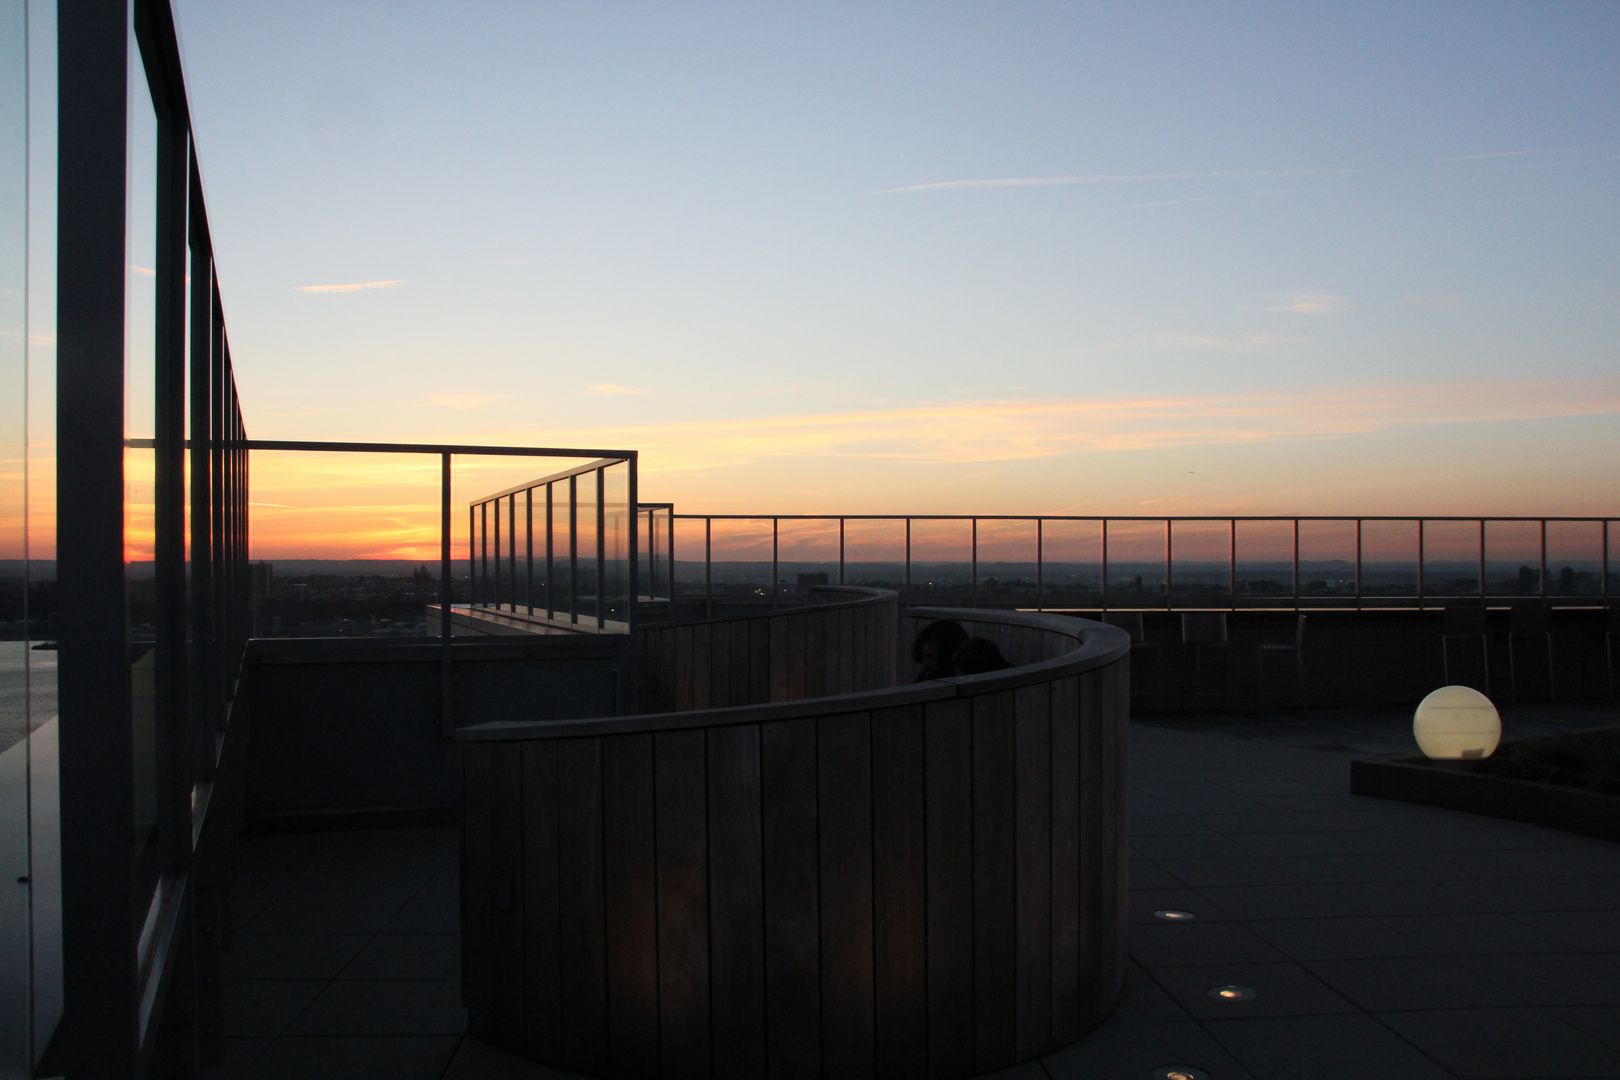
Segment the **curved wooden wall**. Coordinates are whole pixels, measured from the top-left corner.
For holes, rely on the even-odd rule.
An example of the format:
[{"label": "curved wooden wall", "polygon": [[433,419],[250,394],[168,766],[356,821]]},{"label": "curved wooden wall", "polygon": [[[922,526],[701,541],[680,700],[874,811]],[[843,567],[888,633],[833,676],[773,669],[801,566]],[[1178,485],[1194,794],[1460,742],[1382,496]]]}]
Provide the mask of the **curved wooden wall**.
[{"label": "curved wooden wall", "polygon": [[1053,616],[938,609],[907,613],[1008,630],[1009,659],[1027,661],[1013,670],[799,702],[609,719],[480,725],[457,733],[463,741],[463,983],[473,1033],[504,1048],[571,1071],[613,1077],[963,1077],[1004,1068],[1075,1040],[1106,1017],[1122,989],[1125,958],[1127,635],[1112,627]]},{"label": "curved wooden wall", "polygon": [[892,590],[850,586],[819,586],[812,589],[813,606],[724,619],[643,627],[637,633],[642,712],[686,711],[795,700],[878,689],[894,684],[897,596]]}]

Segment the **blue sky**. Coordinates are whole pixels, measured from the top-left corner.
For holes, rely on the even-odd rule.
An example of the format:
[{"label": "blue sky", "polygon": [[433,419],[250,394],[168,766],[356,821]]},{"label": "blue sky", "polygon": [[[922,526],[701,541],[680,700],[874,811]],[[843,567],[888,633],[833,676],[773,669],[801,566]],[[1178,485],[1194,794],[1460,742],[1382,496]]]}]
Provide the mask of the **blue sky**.
[{"label": "blue sky", "polygon": [[645,492],[694,510],[859,511],[1612,513],[1620,472],[1620,198],[1620,6],[1609,4],[819,4],[176,3],[210,214],[250,430],[263,437],[437,439],[630,446],[644,450]]}]

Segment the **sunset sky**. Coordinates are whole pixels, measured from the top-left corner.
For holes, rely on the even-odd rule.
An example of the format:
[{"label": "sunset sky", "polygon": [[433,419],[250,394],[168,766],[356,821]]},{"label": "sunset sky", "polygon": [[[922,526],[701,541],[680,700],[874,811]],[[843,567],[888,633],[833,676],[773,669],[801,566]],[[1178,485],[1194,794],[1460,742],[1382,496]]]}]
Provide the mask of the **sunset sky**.
[{"label": "sunset sky", "polygon": [[[176,7],[238,378],[254,437],[617,445],[642,451],[642,496],[709,512],[1616,514],[1620,508],[1620,6],[1609,4],[562,4],[177,1]],[[432,475],[413,498],[322,466],[322,505],[431,505]],[[262,502],[314,505],[288,464]]]}]

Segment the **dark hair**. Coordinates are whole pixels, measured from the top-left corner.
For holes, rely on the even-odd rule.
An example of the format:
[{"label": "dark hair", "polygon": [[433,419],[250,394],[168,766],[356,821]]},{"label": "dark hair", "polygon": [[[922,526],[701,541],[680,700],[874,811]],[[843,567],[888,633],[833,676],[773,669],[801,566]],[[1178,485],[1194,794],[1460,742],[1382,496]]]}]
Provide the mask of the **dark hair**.
[{"label": "dark hair", "polygon": [[994,642],[984,638],[974,637],[965,641],[952,656],[951,665],[956,675],[965,676],[1006,669],[1012,666]]},{"label": "dark hair", "polygon": [[963,642],[967,641],[969,636],[960,623],[953,619],[942,619],[930,623],[919,632],[914,640],[911,651],[914,662],[922,663],[922,647],[926,644],[933,644],[937,646],[936,654],[942,664],[947,663]]}]

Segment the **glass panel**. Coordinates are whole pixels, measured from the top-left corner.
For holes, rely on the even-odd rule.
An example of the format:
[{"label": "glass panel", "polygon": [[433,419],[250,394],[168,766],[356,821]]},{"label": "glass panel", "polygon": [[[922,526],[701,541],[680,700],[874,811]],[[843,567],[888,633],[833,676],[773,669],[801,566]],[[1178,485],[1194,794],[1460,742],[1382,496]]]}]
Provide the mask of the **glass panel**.
[{"label": "glass panel", "polygon": [[1228,521],[1192,521],[1173,522],[1171,537],[1172,565],[1172,598],[1177,607],[1228,606],[1231,594],[1232,523]]},{"label": "glass panel", "polygon": [[868,520],[852,519],[845,522],[845,583],[849,584],[900,590],[904,586],[905,564],[905,523],[901,520]]},{"label": "glass panel", "polygon": [[1093,608],[1101,605],[1101,571],[1102,525],[1099,521],[1047,520],[1042,524],[1042,543],[1044,606],[1048,608]]},{"label": "glass panel", "polygon": [[[441,465],[436,455],[359,454],[255,451],[252,460],[252,500],[249,504],[249,573],[256,635],[267,637],[417,637],[427,635],[427,607],[439,602]],[[464,523],[453,520],[453,532],[458,538]]]},{"label": "glass panel", "polygon": [[[132,754],[134,789],[134,929],[138,934],[151,904],[159,873],[156,681],[154,543],[154,450],[129,448],[125,458],[125,552],[129,621]],[[131,439],[152,439],[155,429],[157,121],[132,25],[128,34],[129,119],[127,140],[126,189],[125,435]]]},{"label": "glass panel", "polygon": [[839,584],[839,521],[833,518],[785,519],[778,523],[778,548],[779,602],[788,605],[807,604],[810,600],[810,590],[816,585]]},{"label": "glass panel", "polygon": [[[1485,525],[1485,574],[1487,594],[1493,597],[1541,596],[1541,523],[1534,521],[1488,521]],[[1573,586],[1573,568],[1570,581]]]},{"label": "glass panel", "polygon": [[0,883],[0,1002],[0,1077],[27,1077],[33,1073],[29,890],[10,883],[29,880],[30,711],[26,541],[26,463],[28,224],[27,20],[24,0],[0,0]]},{"label": "glass panel", "polygon": [[972,603],[972,522],[968,520],[913,518],[911,522],[910,577],[906,598],[909,603],[939,606],[965,606]]},{"label": "glass panel", "polygon": [[640,564],[638,586],[641,597],[650,600],[667,600],[671,598],[670,534],[672,511],[670,507],[650,507],[643,505],[638,520],[638,559]]},{"label": "glass panel", "polygon": [[1237,521],[1236,525],[1235,558],[1236,593],[1240,601],[1253,605],[1275,604],[1293,595],[1294,524],[1290,521]]},{"label": "glass panel", "polygon": [[551,617],[568,620],[572,609],[573,580],[570,553],[571,480],[550,483],[551,522],[548,540],[548,600]]},{"label": "glass panel", "polygon": [[1351,597],[1355,596],[1355,521],[1302,520],[1300,524],[1299,542],[1300,546],[1300,595],[1308,598]]},{"label": "glass panel", "polygon": [[1369,519],[1362,522],[1362,598],[1411,598],[1417,595],[1418,573],[1418,522],[1408,520],[1383,520]]},{"label": "glass panel", "polygon": [[706,519],[694,517],[677,517],[673,519],[674,541],[674,587],[676,596],[703,596],[706,592]]},{"label": "glass panel", "polygon": [[1602,557],[1602,524],[1594,521],[1548,521],[1547,526],[1547,548],[1548,594],[1559,597],[1596,597],[1601,591]]},{"label": "glass panel", "polygon": [[1110,520],[1106,527],[1106,575],[1107,603],[1110,608],[1162,607],[1165,602],[1166,521],[1126,521]]},{"label": "glass panel", "polygon": [[[1423,592],[1425,596],[1446,597],[1478,597],[1480,588],[1479,567],[1481,524],[1476,521],[1429,521],[1424,523],[1423,542]],[[1540,580],[1537,571],[1534,579]]]},{"label": "glass panel", "polygon": [[[543,611],[545,601],[539,594],[544,572],[544,501],[544,487],[538,490],[528,489],[519,496],[519,528],[520,532],[519,555],[521,561],[519,598],[525,614],[533,614],[537,608]],[[536,537],[535,497],[538,493],[542,518],[539,522],[540,536],[537,550]],[[535,557],[538,551],[539,559],[538,567]]]},{"label": "glass panel", "polygon": [[981,519],[978,523],[978,604],[987,606],[1031,608],[1037,605],[1037,526],[1034,520],[1013,520]]},{"label": "glass panel", "polygon": [[626,625],[629,615],[629,553],[628,538],[630,525],[629,514],[629,468],[627,464],[619,464],[603,470],[604,496],[604,520],[603,531],[604,567],[603,618]]},{"label": "glass panel", "polygon": [[576,537],[575,622],[595,624],[598,614],[598,595],[599,585],[597,572],[598,558],[597,535],[598,473],[594,471],[573,478],[576,509],[573,522]]},{"label": "glass panel", "polygon": [[768,519],[713,519],[711,538],[713,612],[717,615],[739,612],[769,604],[771,596],[772,549],[772,520]]}]

